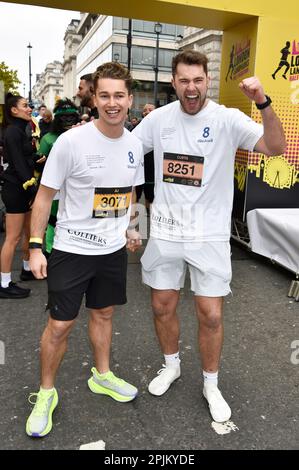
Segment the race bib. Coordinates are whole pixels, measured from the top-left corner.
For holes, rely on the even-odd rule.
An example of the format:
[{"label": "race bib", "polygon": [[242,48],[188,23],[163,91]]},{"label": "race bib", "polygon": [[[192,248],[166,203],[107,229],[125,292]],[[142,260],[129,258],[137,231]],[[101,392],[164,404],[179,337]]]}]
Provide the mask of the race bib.
[{"label": "race bib", "polygon": [[201,186],[202,180],[204,157],[198,156],[189,155],[172,153],[164,152],[163,163],[163,182],[199,187]]},{"label": "race bib", "polygon": [[95,188],[94,195],[93,211],[92,218],[112,218],[124,216],[127,212],[130,205],[132,193],[132,187],[122,187],[118,188]]}]

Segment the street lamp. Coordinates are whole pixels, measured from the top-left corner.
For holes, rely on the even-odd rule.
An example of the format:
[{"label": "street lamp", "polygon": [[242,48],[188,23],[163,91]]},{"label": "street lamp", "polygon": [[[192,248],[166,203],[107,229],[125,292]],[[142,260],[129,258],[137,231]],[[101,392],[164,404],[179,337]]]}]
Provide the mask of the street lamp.
[{"label": "street lamp", "polygon": [[118,53],[114,53],[113,58],[114,58],[114,62],[118,62],[120,57],[120,54]]},{"label": "street lamp", "polygon": [[156,34],[156,52],[154,72],[155,72],[154,89],[154,103],[157,108],[158,106],[158,80],[159,60],[159,35],[161,34],[162,30],[162,24],[160,23],[155,23],[154,30]]},{"label": "street lamp", "polygon": [[31,104],[32,95],[31,94],[31,76],[32,78],[31,69],[31,51],[32,47],[30,43],[30,41],[27,47],[29,51],[29,104]]},{"label": "street lamp", "polygon": [[128,26],[127,42],[128,56],[127,68],[130,73],[131,67],[131,59],[132,41],[132,19],[129,19]]}]

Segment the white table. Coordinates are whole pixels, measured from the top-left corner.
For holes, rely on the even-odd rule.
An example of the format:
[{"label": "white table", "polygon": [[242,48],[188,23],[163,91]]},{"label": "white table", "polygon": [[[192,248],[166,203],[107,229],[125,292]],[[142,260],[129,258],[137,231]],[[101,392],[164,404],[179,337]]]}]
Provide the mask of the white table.
[{"label": "white table", "polygon": [[247,213],[247,223],[250,239],[250,246],[253,252],[267,257],[298,275],[299,271],[299,209],[255,209]]}]

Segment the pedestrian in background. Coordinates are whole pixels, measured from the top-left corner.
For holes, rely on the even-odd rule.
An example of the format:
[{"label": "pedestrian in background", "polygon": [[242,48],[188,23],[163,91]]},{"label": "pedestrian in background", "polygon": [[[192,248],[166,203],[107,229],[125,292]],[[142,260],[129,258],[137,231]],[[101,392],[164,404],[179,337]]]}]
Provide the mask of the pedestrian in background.
[{"label": "pedestrian in background", "polygon": [[20,287],[12,281],[11,273],[13,260],[16,248],[24,234],[22,248],[23,254],[23,266],[20,277],[26,280],[30,280],[32,275],[29,265],[29,252],[28,247],[30,224],[30,210],[37,188],[37,182],[34,176],[34,159],[35,155],[31,140],[26,133],[26,128],[31,119],[31,109],[26,99],[20,96],[7,93],[5,102],[4,160],[8,165],[2,176],[3,180],[2,199],[6,209],[6,230],[5,239],[1,251],[1,275],[0,298],[14,299],[29,297],[30,289]]}]

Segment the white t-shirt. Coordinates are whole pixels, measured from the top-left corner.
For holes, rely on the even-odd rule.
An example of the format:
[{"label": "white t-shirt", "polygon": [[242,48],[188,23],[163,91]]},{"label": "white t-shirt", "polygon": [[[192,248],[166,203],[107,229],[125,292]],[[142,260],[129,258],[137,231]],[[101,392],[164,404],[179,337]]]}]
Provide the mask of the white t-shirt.
[{"label": "white t-shirt", "polygon": [[84,125],[70,130],[62,134],[55,143],[48,157],[42,177],[41,184],[54,189],[60,190],[59,205],[54,243],[54,248],[67,252],[90,255],[105,254],[115,252],[126,244],[125,232],[129,224],[130,218],[132,187],[144,183],[143,153],[141,141],[125,129],[123,134],[120,138],[112,139],[105,136],[96,127],[93,121]]},{"label": "white t-shirt", "polygon": [[155,169],[155,198],[152,206],[151,227],[151,236],[159,239],[179,241],[227,241],[230,237],[230,226],[233,197],[234,162],[236,150],[240,148],[252,151],[257,142],[263,134],[263,126],[255,122],[239,110],[219,105],[209,100],[206,106],[196,115],[189,115],[183,112],[179,100],[153,111],[132,131],[143,142],[144,154],[154,149]]}]

